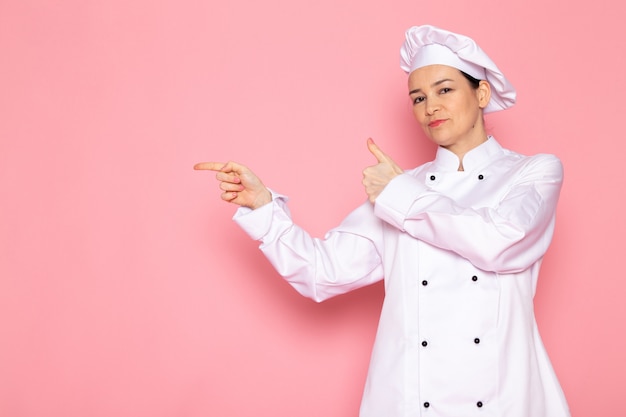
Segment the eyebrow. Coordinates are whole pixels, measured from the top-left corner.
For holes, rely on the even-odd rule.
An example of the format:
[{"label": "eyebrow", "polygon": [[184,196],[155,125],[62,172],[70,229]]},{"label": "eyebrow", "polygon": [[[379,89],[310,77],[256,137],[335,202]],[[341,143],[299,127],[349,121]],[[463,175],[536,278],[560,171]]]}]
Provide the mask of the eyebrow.
[{"label": "eyebrow", "polygon": [[[432,84],[431,83],[431,87],[434,87],[439,85],[445,82],[450,81],[455,81],[451,79],[441,79]],[[411,90],[409,93],[409,95],[417,93],[421,91],[421,89],[414,89],[416,90]]]}]

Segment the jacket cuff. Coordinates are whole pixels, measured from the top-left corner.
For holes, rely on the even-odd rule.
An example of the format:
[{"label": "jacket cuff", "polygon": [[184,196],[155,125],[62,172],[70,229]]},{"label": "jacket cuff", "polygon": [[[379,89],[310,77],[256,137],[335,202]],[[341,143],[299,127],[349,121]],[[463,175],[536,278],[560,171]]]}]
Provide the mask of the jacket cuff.
[{"label": "jacket cuff", "polygon": [[[238,226],[242,228],[253,240],[261,240],[269,233],[275,211],[285,211],[286,207],[287,197],[270,190],[272,197],[272,201],[254,210],[247,207],[239,207],[232,218]],[[288,217],[290,215],[286,213]]]},{"label": "jacket cuff", "polygon": [[400,230],[404,231],[404,222],[411,208],[418,197],[428,190],[426,186],[413,176],[405,173],[398,176],[391,180],[377,198],[374,207],[374,211],[376,216]]}]

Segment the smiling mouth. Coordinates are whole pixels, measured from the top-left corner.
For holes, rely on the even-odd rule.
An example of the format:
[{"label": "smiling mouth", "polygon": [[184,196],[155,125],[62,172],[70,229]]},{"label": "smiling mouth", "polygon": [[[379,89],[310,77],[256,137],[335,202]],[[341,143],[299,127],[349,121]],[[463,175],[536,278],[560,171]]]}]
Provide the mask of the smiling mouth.
[{"label": "smiling mouth", "polygon": [[436,120],[429,123],[428,126],[432,128],[435,127],[437,127],[446,121],[448,119],[438,119],[440,120]]}]

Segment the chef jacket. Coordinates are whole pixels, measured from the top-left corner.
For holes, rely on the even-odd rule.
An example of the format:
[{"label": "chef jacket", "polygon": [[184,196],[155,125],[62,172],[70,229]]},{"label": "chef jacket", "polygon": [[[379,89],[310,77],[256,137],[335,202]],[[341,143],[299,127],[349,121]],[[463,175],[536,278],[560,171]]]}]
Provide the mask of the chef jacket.
[{"label": "chef jacket", "polygon": [[438,148],[435,160],[401,174],[390,181],[373,204],[368,201],[357,208],[322,239],[313,238],[291,220],[285,196],[273,193],[273,202],[254,210],[239,208],[233,219],[253,238],[261,241],[260,248],[279,273],[300,293],[318,302],[384,279],[385,295],[360,411],[360,417],[569,417],[568,406],[539,334],[533,310],[533,300],[541,262],[553,235],[556,206],[562,182],[562,165],[557,157],[545,154],[526,156],[502,148],[495,138],[489,137],[487,141],[467,153],[463,159],[464,171],[458,171],[459,158],[443,147]]}]

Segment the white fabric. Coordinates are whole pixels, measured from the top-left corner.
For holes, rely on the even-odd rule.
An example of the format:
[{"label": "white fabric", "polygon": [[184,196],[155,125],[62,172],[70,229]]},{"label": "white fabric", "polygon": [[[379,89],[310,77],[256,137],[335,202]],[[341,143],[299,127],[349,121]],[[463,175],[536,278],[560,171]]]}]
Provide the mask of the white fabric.
[{"label": "white fabric", "polygon": [[461,59],[458,54],[454,52],[447,46],[436,43],[419,46],[413,56],[409,57],[405,57],[406,49],[401,49],[401,65],[402,69],[406,68],[404,64],[405,60],[410,60],[410,66],[406,72],[410,73],[419,68],[434,64],[447,65],[458,69],[466,73],[479,80],[485,80],[487,76],[484,66],[475,63]]},{"label": "white fabric", "polygon": [[429,25],[410,27],[406,32],[405,39],[400,51],[400,66],[405,72],[410,73],[419,68],[435,64],[451,66],[465,72],[476,79],[488,81],[492,88],[492,96],[483,113],[487,113],[502,110],[512,107],[516,100],[516,92],[514,88],[501,71],[483,50],[471,38]]},{"label": "white fabric", "polygon": [[386,292],[361,408],[361,417],[569,417],[568,407],[539,335],[533,312],[533,301],[540,265],[553,233],[555,210],[562,181],[562,165],[553,155],[524,156],[504,149],[491,136],[488,141],[466,154],[463,160],[464,172],[456,171],[459,163],[457,156],[440,147],[435,160],[394,178],[379,196],[375,205],[365,202],[322,239],[314,239],[291,221],[285,197],[276,194],[273,202],[256,210],[240,208],[233,219],[253,238],[261,240],[260,248],[277,270],[299,293],[318,301],[367,285],[384,278]]}]

